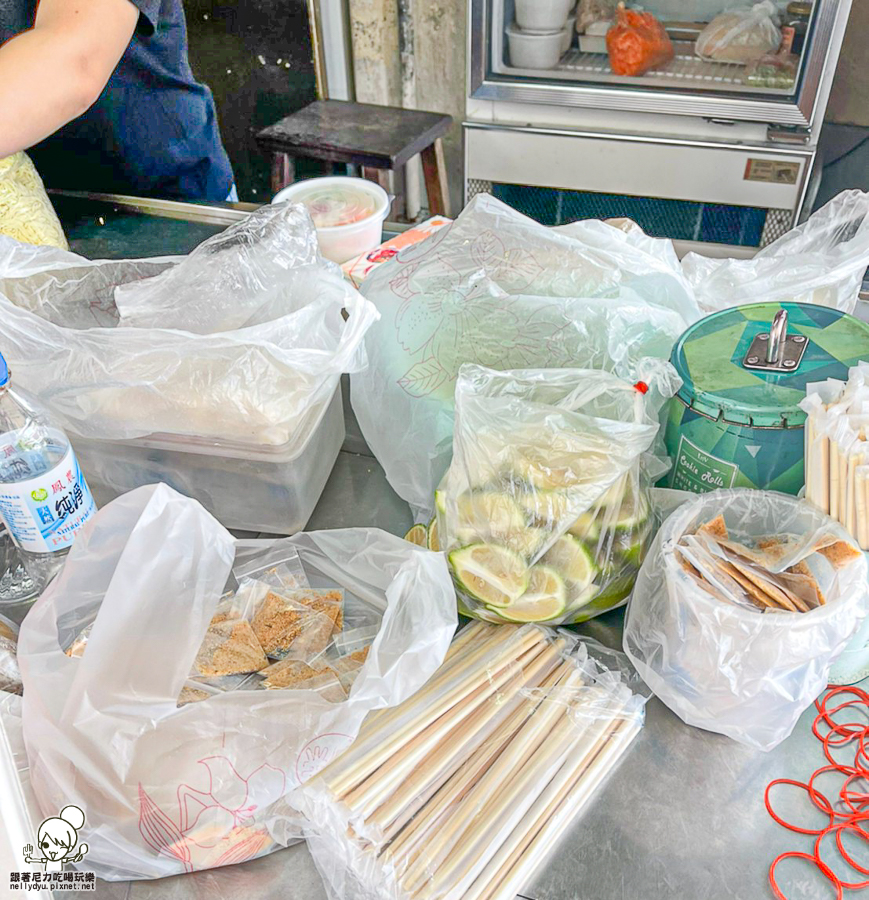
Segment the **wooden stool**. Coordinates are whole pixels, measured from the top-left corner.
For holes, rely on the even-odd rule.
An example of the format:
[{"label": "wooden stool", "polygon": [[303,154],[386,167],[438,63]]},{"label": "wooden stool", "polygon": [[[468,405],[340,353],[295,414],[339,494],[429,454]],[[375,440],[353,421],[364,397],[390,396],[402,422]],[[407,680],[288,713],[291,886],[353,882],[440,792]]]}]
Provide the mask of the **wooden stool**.
[{"label": "wooden stool", "polygon": [[272,189],[275,193],[294,181],[294,156],[361,166],[364,177],[389,189],[389,171],[402,167],[416,154],[420,154],[428,197],[430,215],[449,215],[449,195],[441,138],[452,125],[451,115],[335,100],[316,101],[256,134],[258,145],[273,153]]}]

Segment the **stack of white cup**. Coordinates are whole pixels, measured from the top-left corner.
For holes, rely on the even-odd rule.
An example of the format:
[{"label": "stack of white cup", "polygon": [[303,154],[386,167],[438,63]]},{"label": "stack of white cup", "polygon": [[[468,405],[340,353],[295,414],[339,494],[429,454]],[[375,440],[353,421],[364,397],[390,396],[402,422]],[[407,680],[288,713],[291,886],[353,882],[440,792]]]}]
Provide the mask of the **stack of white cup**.
[{"label": "stack of white cup", "polygon": [[570,47],[575,29],[575,0],[514,0],[516,21],[506,29],[509,44],[510,62],[514,68],[547,69],[555,67]]}]

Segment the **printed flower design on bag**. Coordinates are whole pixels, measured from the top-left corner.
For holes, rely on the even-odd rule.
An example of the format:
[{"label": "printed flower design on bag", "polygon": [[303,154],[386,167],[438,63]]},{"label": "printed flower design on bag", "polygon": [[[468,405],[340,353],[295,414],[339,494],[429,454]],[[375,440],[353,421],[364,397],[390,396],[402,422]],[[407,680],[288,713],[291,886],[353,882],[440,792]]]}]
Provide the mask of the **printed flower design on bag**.
[{"label": "printed flower design on bag", "polygon": [[471,251],[473,259],[480,267],[477,271],[460,271],[442,258],[404,266],[390,283],[391,292],[403,300],[397,310],[394,323],[398,345],[415,361],[397,378],[397,384],[412,397],[424,397],[443,392],[444,399],[448,399],[459,366],[466,361],[499,368],[540,364],[540,348],[546,344],[554,359],[569,359],[559,340],[551,340],[565,325],[561,302],[539,305],[529,317],[526,306],[506,292],[494,279],[508,272],[511,291],[527,288],[538,271],[532,255],[521,259],[521,251],[506,251],[502,241],[488,231],[476,241]]},{"label": "printed flower design on bag", "polygon": [[286,777],[282,770],[266,764],[261,765],[245,778],[239,774],[233,763],[225,757],[213,756],[197,761],[206,769],[208,776],[204,790],[182,783],[177,790],[178,817],[175,821],[162,810],[139,783],[139,830],[144,840],[155,852],[179,860],[187,872],[239,862],[256,857],[272,840],[267,831],[256,826],[256,813],[282,797],[286,787]]}]

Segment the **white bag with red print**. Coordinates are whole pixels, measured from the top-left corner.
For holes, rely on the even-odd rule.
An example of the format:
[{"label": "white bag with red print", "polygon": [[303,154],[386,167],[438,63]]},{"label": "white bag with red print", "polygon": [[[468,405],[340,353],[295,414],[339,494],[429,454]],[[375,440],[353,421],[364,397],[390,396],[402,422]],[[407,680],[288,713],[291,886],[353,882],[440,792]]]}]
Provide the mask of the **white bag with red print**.
[{"label": "white bag with red print", "polygon": [[[302,835],[299,818],[283,797],[353,741],[367,712],[400,703],[420,687],[441,663],[456,625],[454,593],[444,558],[376,529],[352,529],[296,535],[281,541],[238,542],[199,504],[161,485],[140,488],[105,506],[80,534],[62,571],[31,609],[20,631],[19,655],[25,690],[23,725],[33,785],[42,813],[49,817],[73,803],[87,816],[79,837],[90,849],[80,866],[110,880],[155,878],[240,862],[271,852]],[[345,627],[366,625],[375,638],[345,702],[332,702],[314,690],[213,689],[209,699],[179,707],[177,702],[225,586],[232,585],[233,567],[284,548],[296,550],[311,585],[343,588]],[[92,624],[79,658],[65,653],[85,622]]]}]

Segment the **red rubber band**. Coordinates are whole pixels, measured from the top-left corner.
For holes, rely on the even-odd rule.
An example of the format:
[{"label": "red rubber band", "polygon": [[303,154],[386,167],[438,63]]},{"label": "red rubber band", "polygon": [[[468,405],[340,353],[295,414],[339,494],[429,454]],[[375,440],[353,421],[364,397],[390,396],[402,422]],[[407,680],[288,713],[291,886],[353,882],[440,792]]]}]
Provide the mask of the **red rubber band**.
[{"label": "red rubber band", "polygon": [[[807,784],[787,779],[776,779],[768,784],[764,796],[765,806],[770,816],[779,824],[791,831],[806,835],[820,835],[827,829],[806,829],[796,826],[781,819],[772,808],[769,798],[770,789],[779,784],[785,784],[799,787],[806,791],[812,801],[819,810],[829,816],[828,828],[834,823],[834,811],[827,798],[817,792]],[[820,806],[816,800],[814,794],[820,796],[827,805],[826,809]]]},{"label": "red rubber band", "polygon": [[[857,822],[850,822],[842,823],[836,827],[836,843],[840,853],[845,861],[852,867],[863,874],[869,875],[869,869],[855,862],[848,854],[842,845],[841,838],[842,831],[846,828],[852,828],[857,831],[869,842],[869,834],[860,827]],[[858,885],[858,887],[865,887],[869,886],[869,880]],[[849,887],[844,881],[842,886]]]},{"label": "red rubber band", "polygon": [[[835,825],[817,837],[814,847],[814,855],[818,862],[822,862],[819,853],[821,843],[826,834],[835,833],[837,846],[844,859],[856,869],[864,874],[869,874],[869,871],[853,863],[843,849],[841,842],[841,830],[851,827],[857,827],[854,823],[848,822],[844,822]],[[869,886],[869,880],[859,883],[845,882],[835,876],[842,888],[850,890],[858,890]],[[869,838],[869,834],[865,837]]]},{"label": "red rubber band", "polygon": [[813,863],[819,870],[836,888],[837,900],[843,900],[843,893],[842,884],[829,867],[816,857],[802,852],[791,851],[779,855],[770,866],[769,875],[770,886],[778,900],[788,900],[779,887],[775,879],[775,870],[779,863],[785,859],[792,858],[799,858]]},{"label": "red rubber band", "polygon": [[648,385],[642,381],[638,381],[633,387],[642,394],[646,394],[648,391]]}]

